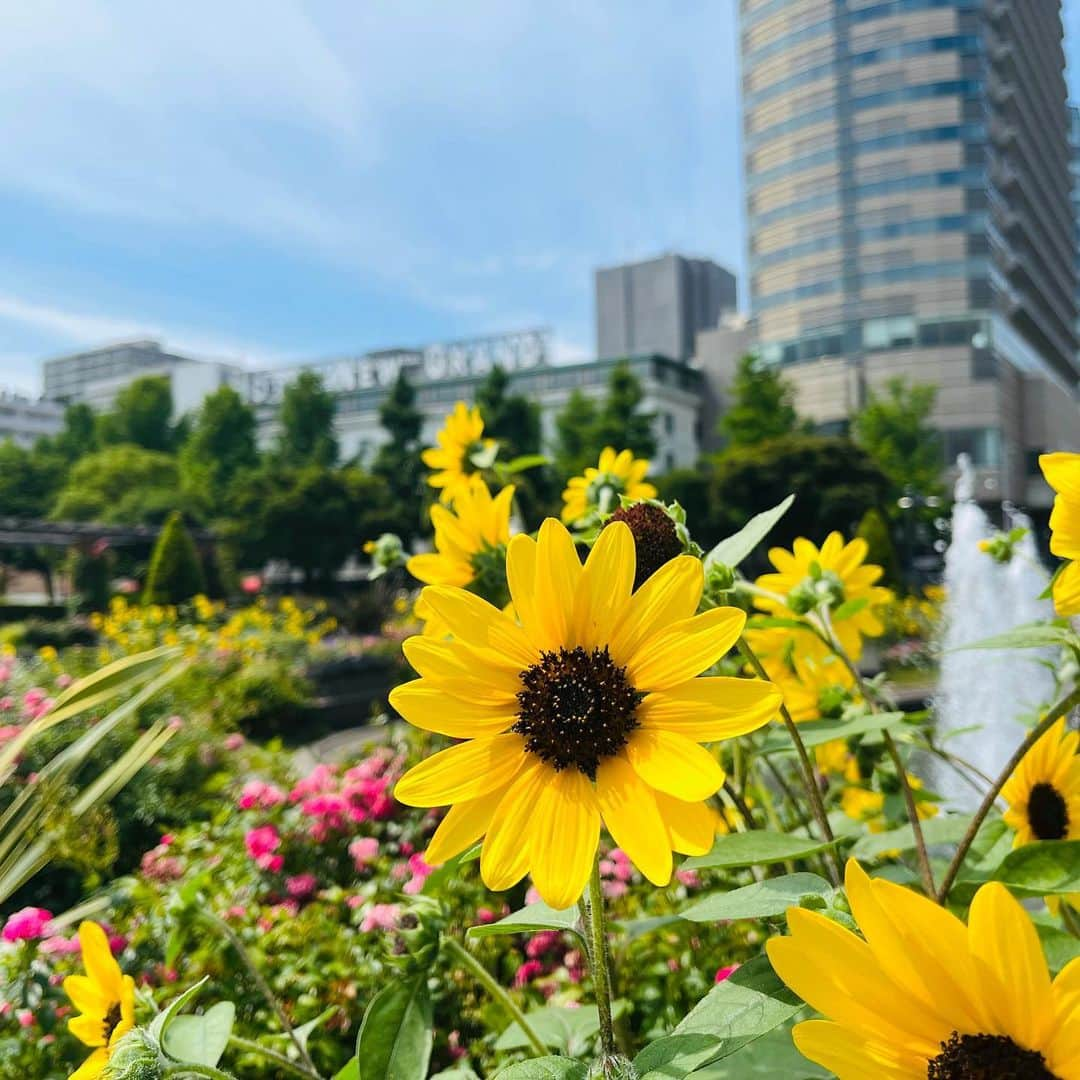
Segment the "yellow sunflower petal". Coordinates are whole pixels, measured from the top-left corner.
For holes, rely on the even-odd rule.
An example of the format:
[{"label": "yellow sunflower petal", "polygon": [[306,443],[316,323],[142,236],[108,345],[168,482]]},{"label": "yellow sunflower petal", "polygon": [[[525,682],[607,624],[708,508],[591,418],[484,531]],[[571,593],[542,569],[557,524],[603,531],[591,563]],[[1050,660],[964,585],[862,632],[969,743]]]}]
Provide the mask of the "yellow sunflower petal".
[{"label": "yellow sunflower petal", "polygon": [[708,751],[685,737],[670,731],[640,728],[632,733],[626,747],[626,757],[639,776],[650,786],[687,802],[703,800],[716,792],[723,785],[724,771]]},{"label": "yellow sunflower petal", "polygon": [[428,586],[421,592],[421,598],[443,622],[452,628],[454,635],[467,643],[490,651],[493,663],[497,657],[504,666],[521,671],[537,661],[538,656],[522,630],[501,611],[477,596],[462,589],[439,586]]},{"label": "yellow sunflower petal", "polygon": [[633,595],[628,605],[622,622],[609,643],[611,657],[621,666],[625,666],[643,642],[669,626],[692,616],[700,602],[704,583],[702,564],[700,560],[691,556],[679,556],[660,567]]},{"label": "yellow sunflower petal", "polygon": [[636,549],[632,532],[624,522],[614,521],[602,530],[587,559],[580,578],[576,603],[572,641],[587,649],[606,647],[624,613],[631,596],[636,568]]},{"label": "yellow sunflower petal", "polygon": [[80,1015],[69,1018],[68,1027],[71,1033],[83,1044],[92,1047],[104,1047],[106,1044],[104,1020],[93,1016]]},{"label": "yellow sunflower petal", "polygon": [[746,613],[738,609],[720,607],[675,623],[641,644],[625,668],[638,691],[663,690],[684,683],[710,667],[725,655],[737,641],[746,621]]},{"label": "yellow sunflower petal", "polygon": [[87,1016],[100,1020],[104,1020],[115,1000],[88,976],[74,975],[64,979],[63,984],[64,991],[78,1012]]},{"label": "yellow sunflower petal", "polygon": [[576,903],[585,889],[595,856],[599,838],[600,816],[595,795],[589,779],[575,768],[567,768],[548,777],[540,792],[529,825],[532,879],[544,902],[555,909],[566,909]]},{"label": "yellow sunflower petal", "polygon": [[[403,651],[411,666],[424,678],[441,685],[449,684],[455,695],[480,702],[496,700],[514,701],[521,688],[519,674],[496,662],[490,654],[455,641],[440,641],[416,635],[403,642]],[[477,685],[484,696],[473,697],[465,691],[465,684],[462,679]]]},{"label": "yellow sunflower petal", "polygon": [[836,1023],[814,1020],[797,1024],[792,1033],[793,1040],[802,1055],[828,1069],[840,1080],[911,1080],[926,1075],[927,1059],[907,1052],[903,1046],[886,1046],[868,1041],[858,1034]]},{"label": "yellow sunflower petal", "polygon": [[1080,454],[1061,452],[1040,455],[1039,465],[1047,482],[1054,491],[1080,503]]},{"label": "yellow sunflower petal", "polygon": [[112,954],[106,934],[98,924],[85,920],[79,927],[79,935],[83,964],[88,977],[113,1001],[119,1001],[122,983],[122,974],[118,964]]},{"label": "yellow sunflower petal", "polygon": [[450,747],[415,765],[396,783],[393,797],[406,805],[421,807],[440,806],[477,798],[506,785],[520,772],[526,761],[523,737],[512,733],[477,739]]},{"label": "yellow sunflower petal", "polygon": [[407,571],[420,582],[433,585],[462,586],[466,585],[474,579],[475,573],[468,563],[452,559],[445,555],[434,553],[425,553],[410,557],[406,564]]},{"label": "yellow sunflower petal", "polygon": [[527,534],[519,534],[511,540],[507,550],[506,572],[512,603],[527,636],[537,650],[551,651],[557,649],[562,642],[550,636],[547,624],[540,615],[536,584],[537,542]]},{"label": "yellow sunflower petal", "polygon": [[1068,616],[1080,614],[1080,560],[1067,563],[1056,577],[1053,584],[1053,598],[1055,609],[1059,615]]},{"label": "yellow sunflower petal", "polygon": [[506,788],[499,788],[475,799],[457,803],[448,810],[432,837],[424,856],[425,861],[430,865],[441,865],[466,849],[486,833],[498,805],[505,793]]},{"label": "yellow sunflower petal", "polygon": [[706,802],[688,802],[675,798],[660,791],[654,791],[656,802],[667,829],[672,850],[684,855],[702,855],[711,850],[716,836],[718,815]]},{"label": "yellow sunflower petal", "polygon": [[643,728],[657,728],[677,732],[697,742],[706,742],[734,737],[757,729],[774,717],[782,700],[782,694],[773,684],[762,680],[719,676],[695,679],[649,695],[638,706],[637,717]]},{"label": "yellow sunflower petal", "polygon": [[654,793],[627,762],[614,756],[602,762],[597,771],[597,798],[604,825],[615,841],[651,883],[663,887],[670,881],[673,863],[667,827],[657,805]]},{"label": "yellow sunflower petal", "polygon": [[548,640],[570,647],[577,643],[572,640],[573,616],[582,574],[582,566],[572,538],[564,526],[554,518],[547,518],[541,525],[537,539],[535,579],[536,616]]},{"label": "yellow sunflower petal", "polygon": [[515,885],[529,871],[531,851],[528,841],[530,821],[543,786],[554,770],[537,759],[530,759],[506,792],[496,809],[484,840],[481,852],[481,876],[486,886],[493,891],[502,891]]},{"label": "yellow sunflower petal", "polygon": [[107,1050],[103,1047],[94,1051],[80,1066],[75,1072],[70,1075],[69,1080],[98,1080],[103,1074],[108,1063],[109,1055]]}]

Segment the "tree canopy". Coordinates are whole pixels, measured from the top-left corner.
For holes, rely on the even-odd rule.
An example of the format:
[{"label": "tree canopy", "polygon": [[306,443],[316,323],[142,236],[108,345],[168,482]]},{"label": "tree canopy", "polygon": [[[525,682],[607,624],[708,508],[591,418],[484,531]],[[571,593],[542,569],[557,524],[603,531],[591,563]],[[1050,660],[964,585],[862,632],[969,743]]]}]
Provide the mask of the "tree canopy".
[{"label": "tree canopy", "polygon": [[282,463],[289,466],[300,467],[311,464],[333,466],[338,460],[339,448],[333,425],[336,408],[334,397],[326,388],[320,375],[312,371],[304,371],[291,383],[285,387],[279,413],[281,427],[277,450]]},{"label": "tree canopy", "polygon": [[253,409],[232,387],[224,385],[206,397],[192,421],[190,433],[179,455],[180,472],[185,491],[204,506],[208,514],[222,513],[231,486],[239,474],[257,467],[259,459],[256,441],[256,417]]},{"label": "tree canopy", "polygon": [[168,452],[174,449],[177,442],[172,424],[173,402],[170,382],[167,376],[146,376],[134,380],[117,394],[112,410],[98,418],[97,429],[100,442],[106,444],[131,444],[151,451]]},{"label": "tree canopy", "polygon": [[720,429],[730,446],[752,446],[767,440],[795,433],[801,427],[794,405],[794,390],[775,367],[764,365],[753,355],[746,355],[740,359],[729,393],[729,406],[720,421]]},{"label": "tree canopy", "polygon": [[380,424],[390,438],[378,448],[371,471],[385,482],[398,509],[398,519],[393,530],[406,539],[415,536],[421,528],[420,508],[423,503],[423,467],[420,457],[423,417],[416,405],[416,390],[402,369],[379,409]]}]

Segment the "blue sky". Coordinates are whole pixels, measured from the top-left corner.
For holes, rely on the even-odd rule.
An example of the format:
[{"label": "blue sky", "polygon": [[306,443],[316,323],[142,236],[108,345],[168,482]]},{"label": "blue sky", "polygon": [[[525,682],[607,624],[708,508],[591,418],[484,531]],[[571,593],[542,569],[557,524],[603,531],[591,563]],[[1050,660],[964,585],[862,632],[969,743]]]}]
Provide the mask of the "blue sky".
[{"label": "blue sky", "polygon": [[[34,391],[44,356],[136,335],[156,335],[176,348],[260,365],[535,325],[551,326],[560,357],[587,355],[592,347],[592,269],[669,249],[705,255],[741,268],[744,244],[738,138],[735,0],[593,0],[586,4],[564,0],[385,0],[296,2],[265,0],[169,5],[121,0],[40,0],[6,6],[0,48],[0,383]],[[1080,42],[1080,0],[1068,0],[1070,32]]]}]

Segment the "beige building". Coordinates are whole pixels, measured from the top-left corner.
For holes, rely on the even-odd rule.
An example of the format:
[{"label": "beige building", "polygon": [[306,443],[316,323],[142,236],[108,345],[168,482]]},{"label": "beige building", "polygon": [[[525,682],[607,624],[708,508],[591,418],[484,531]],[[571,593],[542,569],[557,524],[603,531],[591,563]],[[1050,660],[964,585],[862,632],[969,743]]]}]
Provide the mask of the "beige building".
[{"label": "beige building", "polygon": [[1080,366],[1077,361],[1076,252],[1060,4],[1052,0],[740,0],[744,128],[750,243],[751,302],[762,360],[779,365],[797,389],[799,410],[827,430],[839,430],[869,395],[897,375],[939,386],[936,416],[949,460],[966,451],[979,467],[979,498],[1045,505],[1050,493],[1038,477],[1036,458],[1046,448],[1080,449]]}]

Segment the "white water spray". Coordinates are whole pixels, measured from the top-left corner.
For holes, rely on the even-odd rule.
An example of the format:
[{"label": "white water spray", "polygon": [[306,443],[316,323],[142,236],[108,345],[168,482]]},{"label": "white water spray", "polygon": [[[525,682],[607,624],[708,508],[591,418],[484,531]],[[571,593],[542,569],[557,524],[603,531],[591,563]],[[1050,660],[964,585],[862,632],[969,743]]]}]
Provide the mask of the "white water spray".
[{"label": "white water spray", "polygon": [[[938,693],[935,702],[939,736],[978,725],[978,730],[966,731],[942,742],[945,748],[992,776],[998,774],[1024,733],[1023,718],[1053,696],[1053,675],[1041,662],[1053,657],[1039,650],[955,651],[958,647],[1004,633],[1020,625],[1053,617],[1052,604],[1039,598],[1050,578],[1039,562],[1031,531],[1016,545],[1012,559],[1004,566],[979,549],[979,542],[995,532],[988,517],[974,500],[974,470],[968,455],[960,455],[952,522],[952,539],[945,558],[945,626]],[[975,792],[947,768],[935,770],[938,791],[951,802],[970,808],[976,803]],[[1031,527],[1029,518],[1006,508],[1010,526]]]}]

